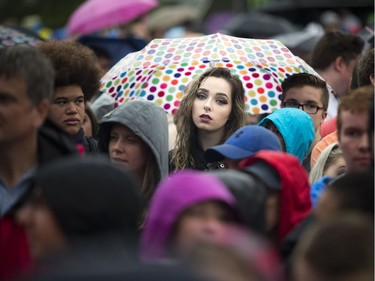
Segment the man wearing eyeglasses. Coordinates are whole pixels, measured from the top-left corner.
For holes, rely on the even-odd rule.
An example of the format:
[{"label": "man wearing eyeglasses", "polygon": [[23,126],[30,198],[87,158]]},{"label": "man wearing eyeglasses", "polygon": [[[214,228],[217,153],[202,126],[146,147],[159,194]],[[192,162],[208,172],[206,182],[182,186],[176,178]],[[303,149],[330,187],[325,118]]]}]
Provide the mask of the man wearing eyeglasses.
[{"label": "man wearing eyeglasses", "polygon": [[[288,108],[298,108],[309,114],[312,119],[314,124],[315,138],[311,145],[310,150],[321,140],[320,127],[327,115],[327,111],[329,98],[329,95],[326,82],[318,77],[307,73],[299,73],[290,76],[285,79],[282,84],[281,107]],[[310,169],[310,157],[311,153],[309,153],[304,162],[304,167],[308,172]]]}]

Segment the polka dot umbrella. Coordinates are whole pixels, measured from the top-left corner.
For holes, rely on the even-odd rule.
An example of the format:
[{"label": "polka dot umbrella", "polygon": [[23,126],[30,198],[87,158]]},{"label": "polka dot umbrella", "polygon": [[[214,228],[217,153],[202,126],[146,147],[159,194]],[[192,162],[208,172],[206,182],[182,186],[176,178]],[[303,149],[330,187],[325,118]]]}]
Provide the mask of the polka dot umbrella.
[{"label": "polka dot umbrella", "polygon": [[166,112],[174,114],[178,108],[183,95],[183,89],[198,75],[213,67],[228,67],[232,73],[240,78],[245,89],[246,112],[253,114],[269,113],[279,108],[281,91],[280,84],[290,74],[305,72],[318,75],[311,67],[300,58],[295,56],[280,41],[264,39],[248,39],[234,37],[217,33],[215,34],[198,37],[171,39],[156,39],[150,42],[144,49],[128,55],[118,62],[101,80],[101,91],[115,98],[117,105],[133,99],[140,98],[155,102],[164,108]]}]

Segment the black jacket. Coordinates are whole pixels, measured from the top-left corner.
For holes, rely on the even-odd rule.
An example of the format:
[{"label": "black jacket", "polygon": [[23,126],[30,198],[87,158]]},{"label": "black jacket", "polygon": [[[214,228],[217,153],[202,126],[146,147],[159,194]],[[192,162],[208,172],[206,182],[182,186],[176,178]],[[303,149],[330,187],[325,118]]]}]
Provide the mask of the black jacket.
[{"label": "black jacket", "polygon": [[[99,152],[98,144],[97,140],[91,137],[86,137],[82,128],[81,128],[77,134],[73,135],[68,135],[64,133],[64,132],[51,122],[47,119],[43,126],[43,129],[49,131],[53,134],[58,135],[64,135],[66,140],[70,141],[71,145],[75,146],[78,145],[82,145],[87,153],[95,152],[95,153]],[[61,139],[61,137],[58,138]]]},{"label": "black jacket", "polygon": [[[199,145],[195,145],[193,149],[193,155],[195,162],[195,166],[193,167],[187,167],[185,168],[191,169],[204,171],[211,170],[224,169],[225,167],[223,163],[219,162],[214,162],[210,163],[205,160],[204,155],[204,151]],[[171,158],[174,150],[170,150],[169,153],[169,173],[170,173],[174,172],[176,167],[175,167],[174,163],[171,162]]]}]

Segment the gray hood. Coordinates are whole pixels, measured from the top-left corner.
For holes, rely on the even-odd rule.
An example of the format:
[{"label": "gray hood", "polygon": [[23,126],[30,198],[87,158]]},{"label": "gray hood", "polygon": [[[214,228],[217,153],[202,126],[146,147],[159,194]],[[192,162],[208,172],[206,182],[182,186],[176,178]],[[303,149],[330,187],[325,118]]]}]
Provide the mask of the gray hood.
[{"label": "gray hood", "polygon": [[167,116],[164,110],[159,106],[150,102],[142,100],[133,100],[120,105],[120,106],[104,116],[100,121],[100,126],[98,136],[100,149],[108,153],[108,148],[110,132],[113,123],[118,123],[127,127],[143,140],[150,148],[154,155],[158,166],[156,173],[159,177],[158,181],[159,181],[168,174],[168,127]]}]

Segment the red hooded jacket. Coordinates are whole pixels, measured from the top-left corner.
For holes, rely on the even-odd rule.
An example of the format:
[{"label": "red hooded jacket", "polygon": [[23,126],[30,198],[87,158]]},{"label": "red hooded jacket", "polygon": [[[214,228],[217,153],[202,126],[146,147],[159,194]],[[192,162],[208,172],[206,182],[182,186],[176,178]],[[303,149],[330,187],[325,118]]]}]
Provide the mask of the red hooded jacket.
[{"label": "red hooded jacket", "polygon": [[[310,193],[310,187],[308,181],[308,176],[298,159],[292,155],[282,152],[264,150],[257,153],[241,162],[241,167],[249,166],[256,161],[260,159],[265,161],[277,171],[280,176],[281,188],[279,199],[280,208],[278,236],[279,242],[281,242],[293,228],[307,216],[310,212],[312,207]],[[263,180],[267,183],[267,178]]]}]

